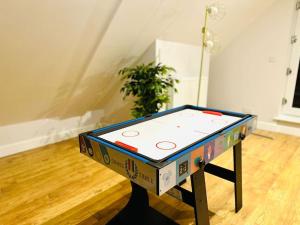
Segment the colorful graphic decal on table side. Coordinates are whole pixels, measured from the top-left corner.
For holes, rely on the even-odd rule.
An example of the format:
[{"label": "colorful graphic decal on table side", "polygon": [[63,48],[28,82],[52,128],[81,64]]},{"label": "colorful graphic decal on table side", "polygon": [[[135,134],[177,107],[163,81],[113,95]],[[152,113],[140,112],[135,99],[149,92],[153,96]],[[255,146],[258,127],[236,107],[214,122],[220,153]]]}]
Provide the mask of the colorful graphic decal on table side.
[{"label": "colorful graphic decal on table side", "polygon": [[168,186],[170,183],[171,178],[173,175],[172,171],[168,171],[168,172],[163,174],[162,177],[163,184],[164,186]]},{"label": "colorful graphic decal on table side", "polygon": [[204,153],[205,163],[207,163],[213,159],[214,159],[215,143],[214,139],[213,141],[211,141],[205,144],[204,147]]},{"label": "colorful graphic decal on table side", "polygon": [[253,132],[256,128],[257,124],[257,118],[255,118],[253,119],[249,121],[248,120],[247,127],[246,135],[248,135]]},{"label": "colorful graphic decal on table side", "polygon": [[242,125],[240,129],[241,129],[240,132],[242,135],[246,136],[247,134],[247,126],[246,125]]},{"label": "colorful graphic decal on table side", "polygon": [[163,194],[164,193],[176,185],[176,162],[172,162],[172,163],[166,166],[159,170],[159,195]]},{"label": "colorful graphic decal on table side", "polygon": [[89,155],[92,157],[93,157],[94,153],[93,154],[93,149],[89,147],[88,150]]},{"label": "colorful graphic decal on table side", "polygon": [[82,137],[84,136],[80,136],[80,150],[82,153],[86,153],[87,151],[87,149],[84,138]]},{"label": "colorful graphic decal on table side", "polygon": [[231,130],[225,134],[224,137],[224,151],[225,151],[233,145],[233,131]]},{"label": "colorful graphic decal on table side", "polygon": [[195,172],[199,169],[199,165],[201,164],[199,164],[204,158],[204,146],[202,146],[200,147],[195,150],[191,152],[191,174]]},{"label": "colorful graphic decal on table side", "polygon": [[90,157],[93,157],[94,155],[93,146],[92,148],[92,143],[87,139],[83,137],[84,142],[86,146],[87,152]]},{"label": "colorful graphic decal on table side", "polygon": [[126,159],[128,160],[125,160],[125,169],[127,174],[130,179],[135,180],[137,178],[138,174],[139,174],[137,165],[134,160],[130,159]]},{"label": "colorful graphic decal on table side", "polygon": [[104,163],[108,165],[110,164],[110,157],[108,153],[107,148],[103,145],[99,144],[99,145],[102,155]]},{"label": "colorful graphic decal on table side", "polygon": [[190,158],[190,153],[189,153],[179,158],[176,162],[176,182],[178,183],[182,181],[188,176],[190,175],[190,165],[191,167]]},{"label": "colorful graphic decal on table side", "polygon": [[225,135],[222,135],[218,137],[215,141],[215,147],[214,156],[215,158],[221,154],[225,151],[224,146]]},{"label": "colorful graphic decal on table side", "polygon": [[234,129],[233,132],[233,140],[234,144],[238,143],[240,141],[241,127],[238,127]]},{"label": "colorful graphic decal on table side", "polygon": [[90,143],[92,151],[93,149],[93,154],[92,158],[97,161],[103,164],[104,164],[104,160],[102,154],[100,150],[100,147],[98,143],[91,141]]},{"label": "colorful graphic decal on table side", "polygon": [[[148,164],[145,163],[130,157],[111,148],[106,146],[104,146],[92,140],[88,142],[90,142],[91,149],[93,150],[93,154],[92,158],[96,161],[99,162],[107,167],[124,176],[127,177],[143,187],[151,191],[156,192],[156,186],[157,182],[156,179],[156,175],[157,169]],[[88,152],[85,153],[85,155],[90,156]],[[175,168],[174,173],[175,175]]]}]

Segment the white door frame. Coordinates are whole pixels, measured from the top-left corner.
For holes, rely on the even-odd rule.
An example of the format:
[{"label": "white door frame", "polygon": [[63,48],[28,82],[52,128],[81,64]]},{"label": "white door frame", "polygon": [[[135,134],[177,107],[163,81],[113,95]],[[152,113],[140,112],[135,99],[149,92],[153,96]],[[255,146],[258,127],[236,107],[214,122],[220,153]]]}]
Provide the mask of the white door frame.
[{"label": "white door frame", "polygon": [[286,102],[284,104],[283,102],[282,113],[296,116],[300,116],[300,108],[297,108],[293,107],[293,101],[296,84],[297,77],[298,73],[300,56],[300,18],[298,10],[297,13],[295,20],[296,20],[295,26],[295,30],[294,34],[297,39],[298,37],[298,40],[294,43],[292,45],[291,51],[290,64],[289,68],[290,68],[292,72],[288,75],[287,76],[287,81],[285,94],[285,98]]}]

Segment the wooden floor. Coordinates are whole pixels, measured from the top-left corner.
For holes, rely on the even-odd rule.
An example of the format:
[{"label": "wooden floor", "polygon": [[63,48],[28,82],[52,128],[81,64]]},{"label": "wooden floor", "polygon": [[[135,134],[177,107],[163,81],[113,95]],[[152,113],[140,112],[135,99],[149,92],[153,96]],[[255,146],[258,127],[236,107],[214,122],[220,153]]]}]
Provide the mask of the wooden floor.
[{"label": "wooden floor", "polygon": [[[130,184],[126,179],[95,162],[80,154],[76,140],[69,140],[5,158],[0,159],[0,225],[40,224],[79,224],[83,225],[104,224],[126,204],[130,193]],[[300,138],[270,132],[258,131],[257,133],[270,136],[273,140],[252,135],[243,144],[243,182],[244,206],[239,213],[234,214],[234,207],[233,184],[207,174],[206,175],[209,209],[211,213],[210,218],[211,224],[226,225],[236,224],[251,225],[272,225],[276,224],[293,225],[300,225]],[[179,223],[186,225],[194,224],[193,209],[166,195],[159,198],[151,194],[151,205]],[[213,162],[232,169],[232,151],[228,151]]]}]

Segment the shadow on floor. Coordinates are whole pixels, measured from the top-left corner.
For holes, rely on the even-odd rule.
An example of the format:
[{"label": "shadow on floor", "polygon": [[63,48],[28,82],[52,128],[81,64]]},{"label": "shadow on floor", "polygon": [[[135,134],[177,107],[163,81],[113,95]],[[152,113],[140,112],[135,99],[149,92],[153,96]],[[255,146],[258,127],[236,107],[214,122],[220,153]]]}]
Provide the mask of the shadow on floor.
[{"label": "shadow on floor", "polygon": [[[166,195],[159,197],[151,193],[149,194],[150,200],[150,205],[157,210],[166,216],[172,219],[180,224],[194,224],[194,212],[193,208],[177,200],[170,196]],[[101,210],[95,213],[78,224],[82,225],[103,225],[110,221],[113,217],[125,207],[130,197],[130,193],[129,193],[118,199],[111,204],[106,206]],[[127,181],[123,181],[125,182],[119,183],[126,189],[130,188],[130,183]],[[210,218],[216,214],[210,211],[209,213]],[[115,186],[110,188],[115,190]],[[100,195],[105,194],[104,192]]]}]

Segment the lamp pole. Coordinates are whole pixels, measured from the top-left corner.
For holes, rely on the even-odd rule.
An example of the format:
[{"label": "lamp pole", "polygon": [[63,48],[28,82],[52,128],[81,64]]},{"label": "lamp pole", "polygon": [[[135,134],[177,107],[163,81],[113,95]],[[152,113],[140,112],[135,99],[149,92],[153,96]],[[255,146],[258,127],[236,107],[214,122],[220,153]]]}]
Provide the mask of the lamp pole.
[{"label": "lamp pole", "polygon": [[197,102],[197,106],[199,106],[200,100],[200,95],[201,81],[203,70],[204,52],[205,52],[206,44],[206,40],[207,26],[207,22],[209,13],[209,9],[210,8],[206,7],[205,12],[204,26],[202,28],[202,46],[201,53],[200,70],[198,84]]}]

